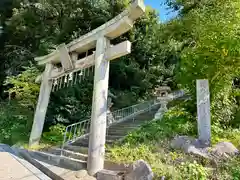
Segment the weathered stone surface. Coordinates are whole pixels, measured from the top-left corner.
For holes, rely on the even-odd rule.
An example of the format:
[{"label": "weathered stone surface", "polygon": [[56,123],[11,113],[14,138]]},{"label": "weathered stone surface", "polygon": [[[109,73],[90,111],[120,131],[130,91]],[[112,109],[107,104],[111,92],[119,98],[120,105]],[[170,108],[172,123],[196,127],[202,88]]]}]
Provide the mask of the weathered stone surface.
[{"label": "weathered stone surface", "polygon": [[217,144],[212,148],[210,147],[206,147],[204,143],[203,145],[200,140],[192,138],[193,137],[183,136],[176,136],[171,142],[171,147],[174,149],[179,149],[186,153],[190,153],[196,155],[213,160],[224,158],[229,158],[229,156],[239,155],[240,152],[239,151],[232,143],[228,142],[221,142]]},{"label": "weathered stone surface", "polygon": [[191,145],[197,148],[205,148],[207,147],[206,144],[202,143],[203,142],[199,140],[189,136],[176,136],[171,142],[171,147],[174,149],[180,149],[185,150],[189,146]]},{"label": "weathered stone surface", "polygon": [[191,145],[188,146],[184,148],[186,148],[185,151],[187,153],[197,155],[201,157],[208,158],[209,158],[208,151],[206,148],[196,148],[195,146]]},{"label": "weathered stone surface", "polygon": [[195,140],[194,138],[186,136],[176,136],[171,142],[171,147],[174,149],[180,149],[185,150],[185,147],[191,145]]},{"label": "weathered stone surface", "polygon": [[86,170],[81,170],[77,172],[76,175],[77,178],[81,178],[87,176],[88,174]]},{"label": "weathered stone surface", "polygon": [[125,174],[118,171],[114,171],[106,170],[105,169],[100,171],[97,173],[97,180],[123,180],[123,174]]},{"label": "weathered stone surface", "polygon": [[207,145],[210,145],[211,135],[211,128],[210,105],[210,96],[209,89],[208,80],[197,80],[197,102],[198,126],[198,133],[199,137],[198,137],[200,141]]},{"label": "weathered stone surface", "polygon": [[132,164],[132,165],[129,169],[127,174],[126,174],[124,179],[127,180],[152,180],[154,175],[153,174],[151,167],[144,161],[143,160],[139,160]]},{"label": "weathered stone surface", "polygon": [[130,166],[129,164],[119,163],[114,162],[105,160],[104,165],[104,169],[110,170],[113,171],[121,172],[125,172],[127,171],[129,166]]},{"label": "weathered stone surface", "polygon": [[154,117],[154,119],[159,120],[161,120],[163,116],[163,113],[161,112],[157,112]]},{"label": "weathered stone surface", "polygon": [[75,176],[77,178],[80,180],[95,180],[97,179],[93,177],[88,175],[88,172],[85,170],[81,170],[77,172]]},{"label": "weathered stone surface", "polygon": [[194,139],[193,137],[185,136],[176,136],[171,142],[171,147],[174,149],[179,149],[186,153],[189,153],[197,155],[205,158],[209,158],[208,153],[208,152],[207,148],[204,147],[198,139]]},{"label": "weathered stone surface", "polygon": [[112,113],[108,108],[107,115],[107,126],[109,126],[114,122],[114,118]]},{"label": "weathered stone surface", "polygon": [[235,156],[233,155],[238,155],[239,153],[239,151],[232,143],[228,142],[221,142],[217,144],[212,148],[211,153],[214,155],[218,156],[222,156],[227,157],[226,155]]}]

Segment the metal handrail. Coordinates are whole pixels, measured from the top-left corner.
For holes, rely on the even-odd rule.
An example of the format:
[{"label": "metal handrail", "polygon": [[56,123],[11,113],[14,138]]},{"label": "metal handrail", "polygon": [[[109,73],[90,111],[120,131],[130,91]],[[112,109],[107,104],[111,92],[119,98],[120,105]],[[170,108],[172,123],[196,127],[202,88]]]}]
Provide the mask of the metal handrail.
[{"label": "metal handrail", "polygon": [[[112,125],[119,123],[128,119],[133,118],[138,115],[144,112],[149,111],[155,106],[160,104],[160,102],[153,100],[149,101],[146,101],[142,103],[136,104],[132,106],[126,107],[119,110],[117,110],[107,115],[107,123],[108,121],[107,128],[108,128]],[[65,145],[76,141],[89,135],[90,132],[91,118],[83,120],[77,123],[72,124],[66,127],[63,141],[62,145],[62,149],[63,151]],[[174,99],[181,97],[184,95],[184,91],[176,91],[169,95]],[[112,122],[109,122],[110,117]]]},{"label": "metal handrail", "polygon": [[[62,149],[64,149],[65,144],[69,144],[76,141],[77,140],[86,137],[90,132],[90,126],[91,118],[72,124],[66,127],[63,141],[62,145]],[[120,122],[135,116],[149,109],[154,105],[154,101],[149,101],[141,103],[131,106],[118,110],[115,111],[111,113],[114,121],[107,125],[107,127],[110,127],[112,125]],[[107,115],[107,119],[109,119],[111,115]]]}]

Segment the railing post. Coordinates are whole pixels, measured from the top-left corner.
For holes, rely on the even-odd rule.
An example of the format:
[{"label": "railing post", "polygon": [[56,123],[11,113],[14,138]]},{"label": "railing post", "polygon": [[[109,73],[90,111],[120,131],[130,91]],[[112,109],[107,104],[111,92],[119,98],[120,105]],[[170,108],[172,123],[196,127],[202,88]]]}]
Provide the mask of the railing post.
[{"label": "railing post", "polygon": [[64,137],[61,149],[61,157],[64,149],[64,148],[66,140],[67,133],[68,127],[66,127],[64,135]]}]

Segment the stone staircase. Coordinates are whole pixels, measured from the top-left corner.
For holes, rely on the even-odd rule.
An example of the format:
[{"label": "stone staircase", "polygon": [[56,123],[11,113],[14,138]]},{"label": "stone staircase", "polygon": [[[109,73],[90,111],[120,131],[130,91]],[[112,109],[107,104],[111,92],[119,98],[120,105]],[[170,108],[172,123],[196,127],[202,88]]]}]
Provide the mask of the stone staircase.
[{"label": "stone staircase", "polygon": [[[87,168],[88,150],[88,142],[89,138],[85,137],[65,146],[63,150],[61,147],[54,147],[38,151],[30,150],[24,150],[26,149],[12,147],[16,153],[24,159],[29,162],[35,167],[45,174],[41,176],[47,175],[46,178],[38,178],[44,180],[48,178],[55,180],[77,180],[76,176],[75,176],[78,171]],[[130,118],[118,123],[114,124],[107,129],[106,144],[111,145],[115,142],[122,140],[128,133],[135,130],[147,121],[152,120],[157,110],[157,106],[151,110],[138,115],[133,118]],[[126,169],[125,164],[116,164],[109,161],[105,161],[104,169],[115,171],[125,171]]]},{"label": "stone staircase", "polygon": [[[134,119],[129,119],[123,122],[118,123],[111,126],[107,129],[106,142],[107,146],[108,145],[114,144],[113,143],[123,139],[129,132],[133,131],[142,125],[144,122],[152,120],[156,111],[152,110],[151,112],[146,112],[136,116]],[[71,144],[73,146],[88,147],[89,139],[89,137],[88,136],[83,139],[81,139]]]},{"label": "stone staircase", "polygon": [[[66,127],[66,133],[74,131],[73,136],[69,136],[69,140],[64,138],[63,145],[65,146],[54,147],[37,151],[31,150],[27,150],[22,148],[16,147],[12,147],[19,155],[39,169],[45,174],[52,179],[61,180],[76,179],[75,176],[76,172],[87,168],[88,153],[88,149],[89,137],[86,135],[89,133],[90,119],[83,121],[76,124],[70,125],[68,130]],[[117,142],[123,140],[126,135],[131,132],[137,129],[146,122],[152,120],[157,111],[160,107],[160,105],[154,101],[150,102],[146,102],[128,107],[117,111],[114,115],[115,118],[112,125],[107,128],[106,135],[106,144],[110,146]],[[104,169],[115,171],[125,171],[126,169],[125,164],[117,164],[109,161],[105,161],[104,165]],[[86,128],[85,134],[79,136],[75,133],[77,129],[81,130],[82,126]],[[173,100],[183,96],[182,92],[177,92],[172,94]],[[86,125],[81,126],[84,122]]]},{"label": "stone staircase", "polygon": [[[63,172],[62,168],[71,171],[77,171],[82,169],[86,169],[87,165],[88,144],[89,138],[85,137],[65,146],[63,150],[61,147],[57,147],[41,150],[43,151],[28,151],[28,154],[35,160],[39,163],[46,167],[50,165],[53,170],[56,174],[60,174],[57,172]],[[147,121],[149,121],[153,119],[158,107],[154,107],[151,111],[145,112],[134,117],[135,118],[126,119],[125,121],[114,124],[107,129],[106,144],[111,145],[123,139],[126,135],[132,131],[136,130],[138,128]],[[111,170],[115,170],[113,165],[109,162],[105,162],[105,169]]]}]

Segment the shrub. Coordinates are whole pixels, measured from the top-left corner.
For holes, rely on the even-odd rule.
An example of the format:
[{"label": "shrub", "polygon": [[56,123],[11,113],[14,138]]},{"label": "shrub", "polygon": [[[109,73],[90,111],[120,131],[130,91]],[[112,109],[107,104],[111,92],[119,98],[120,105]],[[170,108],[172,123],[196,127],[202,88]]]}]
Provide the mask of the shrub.
[{"label": "shrub", "polygon": [[196,133],[196,120],[194,121],[193,117],[183,109],[178,107],[173,107],[166,113],[165,114],[162,120],[152,121],[145,124],[139,129],[131,133],[125,138],[125,142],[127,142],[131,144],[136,144],[145,142],[150,141],[157,141],[161,139],[168,138],[172,137],[178,134],[181,135],[187,135],[185,134],[195,135]]},{"label": "shrub", "polygon": [[[161,179],[162,175],[167,179],[186,180],[184,179],[190,180],[225,179],[240,180],[240,170],[239,157],[236,158],[217,162],[217,167],[207,160],[202,159],[198,157],[183,153],[178,151],[174,151],[170,148],[168,140],[177,134],[182,135],[197,135],[197,128],[196,121],[185,109],[177,107],[173,107],[165,114],[162,120],[149,122],[143,125],[140,129],[129,134],[125,140],[125,144],[117,145],[109,149],[108,158],[114,161],[128,163],[133,162],[139,159],[143,159],[149,163],[155,174],[156,179]],[[212,127],[212,141],[214,144],[220,141],[229,141],[238,146],[240,142],[240,129],[224,128],[219,122],[213,122]]]},{"label": "shrub", "polygon": [[226,161],[219,163],[218,168],[218,173],[213,175],[214,178],[226,180],[228,179],[235,180],[240,180],[240,161],[239,157],[234,157],[236,158],[232,158]]},{"label": "shrub", "polygon": [[[180,67],[177,74],[178,82],[184,88],[188,89],[191,93],[193,100],[193,105],[196,101],[196,79],[208,79],[211,93],[211,106],[212,120],[220,122],[223,124],[229,124],[233,118],[236,107],[236,101],[233,92],[233,80],[237,77],[239,77],[240,72],[238,59],[240,54],[239,33],[239,15],[240,11],[239,7],[240,3],[236,0],[217,0],[209,1],[204,1],[201,6],[196,6],[183,16],[177,25],[185,27],[187,25],[188,28],[183,28],[182,33],[189,35],[189,44],[184,46],[180,54]],[[229,17],[229,12],[233,12]]]},{"label": "shrub", "polygon": [[[62,143],[64,137],[66,132],[66,126],[65,126],[61,124],[57,124],[50,127],[48,132],[44,132],[43,135],[43,141],[49,143],[53,144],[57,144]],[[72,129],[68,129],[68,131],[66,135],[67,139],[73,139],[74,137],[78,137],[83,134],[84,134],[84,130],[82,129],[76,129],[76,131],[74,126]],[[76,128],[78,128],[77,126]],[[69,131],[70,130],[72,131]]]},{"label": "shrub", "polygon": [[36,108],[35,107],[37,102],[38,93],[39,95],[40,85],[35,82],[37,77],[40,73],[38,69],[35,67],[30,67],[28,68],[20,74],[16,76],[11,76],[7,77],[6,82],[5,80],[5,85],[11,86],[12,87],[8,89],[9,97],[14,97],[15,100],[18,100],[19,105],[20,105],[25,108],[28,108],[32,110]]},{"label": "shrub", "polygon": [[33,112],[32,112],[27,109],[23,108],[17,103],[13,101],[12,101],[8,103],[1,103],[0,106],[0,127],[1,125],[2,129],[0,132],[0,142],[12,145],[18,143],[23,143],[27,141],[29,136],[32,123]]},{"label": "shrub", "polygon": [[121,162],[124,163],[130,163],[135,161],[141,159],[149,163],[155,175],[155,178],[158,179],[162,176],[164,176],[167,178],[174,179],[175,177],[178,179],[179,174],[173,166],[165,164],[164,163],[163,159],[165,159],[167,155],[160,153],[153,153],[153,146],[151,145],[141,144],[137,146],[133,147],[128,144],[125,144],[121,146],[115,146],[109,149],[110,153],[109,151],[107,158],[119,163]]},{"label": "shrub", "polygon": [[200,164],[198,164],[195,160],[193,163],[187,162],[182,162],[180,166],[178,168],[181,173],[181,179],[196,180],[207,180],[208,178],[208,173],[207,169]]},{"label": "shrub", "polygon": [[51,131],[47,132],[44,132],[43,135],[43,141],[49,142],[52,143],[59,143],[63,141],[64,136],[66,127],[64,125],[60,124],[56,124],[56,125],[50,127],[49,130]]},{"label": "shrub", "polygon": [[240,129],[234,129],[230,127],[224,128],[219,124],[216,123],[211,126],[212,132],[212,143],[215,144],[219,142],[225,141],[233,143],[235,146],[239,146],[240,142]]}]

